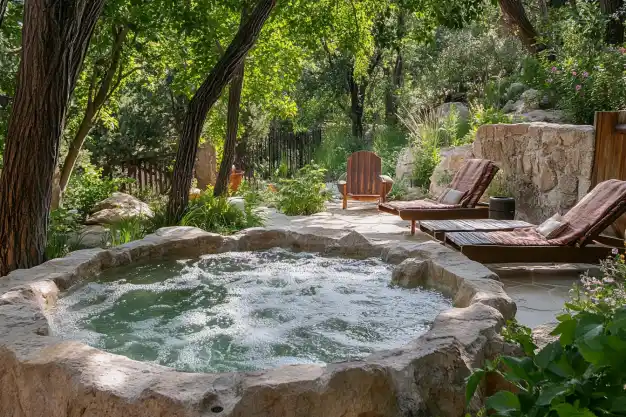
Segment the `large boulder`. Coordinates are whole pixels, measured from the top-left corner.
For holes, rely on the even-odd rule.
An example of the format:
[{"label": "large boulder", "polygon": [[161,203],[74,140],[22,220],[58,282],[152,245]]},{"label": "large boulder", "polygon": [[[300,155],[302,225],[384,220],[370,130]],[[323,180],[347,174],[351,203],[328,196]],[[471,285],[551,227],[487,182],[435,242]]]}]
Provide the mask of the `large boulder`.
[{"label": "large boulder", "polygon": [[216,151],[214,147],[211,143],[207,142],[200,146],[198,150],[195,168],[195,173],[199,189],[204,190],[209,186],[213,186],[215,184],[217,177],[217,172]]},{"label": "large boulder", "polygon": [[468,107],[464,103],[458,102],[450,102],[442,104],[435,109],[435,113],[441,118],[445,118],[449,117],[452,111],[456,111],[458,116],[459,122],[464,123],[468,122],[470,117],[470,112]]},{"label": "large boulder", "polygon": [[396,168],[395,178],[398,180],[403,180],[401,179],[409,180],[413,177],[413,173],[415,165],[415,160],[414,149],[411,147],[407,147],[402,149],[398,157]]},{"label": "large boulder", "polygon": [[107,225],[114,224],[123,219],[140,216],[145,217],[152,217],[154,214],[148,205],[135,197],[121,192],[115,192],[108,198],[96,204],[93,209],[91,214],[87,219],[85,223],[88,225],[101,224]]},{"label": "large boulder", "polygon": [[441,159],[440,162],[433,172],[430,185],[430,195],[435,197],[441,195],[444,190],[448,187],[453,177],[467,159],[472,158],[472,144],[455,147],[452,147],[441,149],[440,154]]}]

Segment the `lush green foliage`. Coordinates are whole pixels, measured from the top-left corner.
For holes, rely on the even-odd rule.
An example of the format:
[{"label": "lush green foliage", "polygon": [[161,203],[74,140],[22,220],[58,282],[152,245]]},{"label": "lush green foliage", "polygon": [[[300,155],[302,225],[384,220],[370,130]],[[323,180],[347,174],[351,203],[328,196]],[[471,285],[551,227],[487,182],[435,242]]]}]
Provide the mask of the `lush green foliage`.
[{"label": "lush green foliage", "polygon": [[109,226],[105,240],[108,247],[109,246],[116,246],[125,244],[137,240],[141,239],[149,233],[150,220],[139,216],[122,219],[118,222]]},{"label": "lush green foliage", "polygon": [[216,198],[210,193],[204,193],[199,197],[191,202],[187,211],[181,220],[180,225],[198,227],[204,230],[212,232],[227,234],[233,233],[243,229],[262,225],[262,220],[258,215],[254,213],[254,200],[251,198],[245,200],[245,210],[241,210],[225,198]]},{"label": "lush green foliage", "polygon": [[79,234],[80,227],[80,215],[75,210],[57,209],[50,212],[50,220],[48,228],[48,234],[46,250],[46,259],[52,259],[62,257],[66,255],[71,251],[79,249],[81,238]]},{"label": "lush green foliage", "polygon": [[298,171],[293,179],[280,179],[277,201],[277,208],[284,213],[288,215],[310,215],[324,210],[326,201],[328,201],[328,196],[326,193],[325,176],[326,170],[316,165],[307,165]]},{"label": "lush green foliage", "polygon": [[90,213],[95,204],[107,198],[114,192],[119,190],[120,185],[129,180],[119,178],[109,179],[102,177],[102,168],[96,168],[88,164],[79,175],[74,175],[71,179],[64,197],[64,207],[76,209],[83,217]]},{"label": "lush green foliage", "polygon": [[537,60],[528,60],[524,63],[526,71],[522,75],[521,80],[539,89],[547,95],[553,104],[565,111],[570,120],[576,123],[593,124],[595,111],[611,110],[615,111],[626,107],[626,74],[625,70],[626,58],[623,46],[608,46],[604,40],[607,18],[600,13],[598,2],[583,2],[574,7],[570,5],[551,10],[550,18],[543,27],[544,42],[551,47],[543,52]]},{"label": "lush green foliage", "polygon": [[626,416],[626,374],[623,363],[626,352],[626,309],[623,285],[626,281],[626,267],[623,256],[616,257],[603,263],[604,278],[596,281],[586,276],[571,302],[567,304],[568,312],[557,317],[559,323],[553,333],[560,339],[535,352],[527,331],[517,332],[515,339],[521,342],[527,356],[520,358],[503,356],[484,369],[475,370],[468,380],[466,397],[468,402],[473,396],[481,379],[489,372],[500,374],[516,388],[517,392],[501,391],[488,398],[485,403],[487,410],[497,416],[552,416],[565,417]]}]

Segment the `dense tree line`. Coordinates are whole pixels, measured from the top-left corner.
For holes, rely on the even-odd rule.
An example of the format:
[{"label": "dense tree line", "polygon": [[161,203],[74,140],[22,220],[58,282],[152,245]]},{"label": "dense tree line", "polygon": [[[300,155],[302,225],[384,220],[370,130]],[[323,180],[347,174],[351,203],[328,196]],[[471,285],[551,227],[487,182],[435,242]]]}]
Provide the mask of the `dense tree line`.
[{"label": "dense tree line", "polygon": [[[173,222],[185,212],[198,145],[208,140],[219,144],[221,162],[214,195],[225,195],[238,144],[262,136],[273,119],[287,119],[294,129],[306,129],[325,122],[344,123],[350,126],[351,142],[368,143],[368,126],[375,123],[398,127],[401,109],[431,72],[424,65],[434,59],[447,31],[457,31],[493,16],[537,59],[557,59],[559,41],[546,24],[560,7],[574,14],[590,2],[498,0],[497,4],[481,0],[456,0],[443,2],[435,0],[344,0],[198,0],[181,5],[171,0],[61,0],[51,3],[46,0],[0,0],[0,144],[4,148],[0,186],[0,276],[18,268],[32,267],[43,261],[49,210],[62,204],[63,195],[86,149],[94,162],[122,160],[145,153],[176,153],[168,211]],[[603,43],[620,46],[624,40],[624,0],[598,0],[597,7],[606,20]],[[436,90],[436,98],[417,97],[427,103],[471,96],[461,81],[453,88]]]}]

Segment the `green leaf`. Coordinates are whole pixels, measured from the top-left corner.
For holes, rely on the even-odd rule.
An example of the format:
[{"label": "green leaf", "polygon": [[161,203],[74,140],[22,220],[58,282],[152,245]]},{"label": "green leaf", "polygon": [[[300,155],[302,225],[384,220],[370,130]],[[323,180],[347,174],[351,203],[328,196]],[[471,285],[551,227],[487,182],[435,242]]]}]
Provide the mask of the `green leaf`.
[{"label": "green leaf", "polygon": [[621,397],[613,398],[612,397],[611,402],[610,411],[611,411],[615,413],[626,413],[626,396],[619,396]]},{"label": "green leaf", "polygon": [[568,360],[568,355],[561,355],[557,361],[553,362],[548,365],[547,370],[558,376],[562,378],[572,377],[576,375],[576,372],[571,365]]},{"label": "green leaf", "polygon": [[562,346],[565,346],[573,344],[575,337],[576,325],[576,321],[572,319],[570,315],[570,319],[562,321],[554,330],[551,334],[554,335],[560,335],[559,340]]},{"label": "green leaf", "polygon": [[518,358],[505,356],[501,358],[503,363],[507,366],[509,370],[506,374],[508,379],[511,381],[518,381],[523,380],[528,382],[529,384],[532,383],[532,379],[529,374],[534,370],[534,364],[531,358],[526,357],[522,358]]},{"label": "green leaf", "polygon": [[546,406],[551,404],[554,399],[567,394],[570,390],[567,386],[559,384],[553,385],[547,385],[542,388],[539,396],[537,400],[537,404],[541,406]]},{"label": "green leaf", "polygon": [[469,404],[474,395],[475,392],[478,386],[484,377],[486,373],[483,369],[476,369],[466,380],[466,404]]},{"label": "green leaf", "polygon": [[515,412],[519,412],[521,409],[520,402],[517,396],[511,392],[505,391],[500,391],[486,400],[486,407],[491,410],[493,410],[502,415],[510,415]]},{"label": "green leaf", "polygon": [[594,413],[589,410],[585,408],[581,409],[571,404],[566,403],[562,403],[554,406],[552,410],[556,411],[559,417],[597,417]]},{"label": "green leaf", "polygon": [[626,330],[626,308],[621,308],[616,310],[615,314],[611,323],[607,326],[607,330],[612,333],[616,334],[621,330]]},{"label": "green leaf", "polygon": [[536,354],[534,361],[537,366],[542,369],[546,369],[550,364],[558,359],[562,352],[562,347],[559,341],[555,341],[547,345],[540,351]]}]

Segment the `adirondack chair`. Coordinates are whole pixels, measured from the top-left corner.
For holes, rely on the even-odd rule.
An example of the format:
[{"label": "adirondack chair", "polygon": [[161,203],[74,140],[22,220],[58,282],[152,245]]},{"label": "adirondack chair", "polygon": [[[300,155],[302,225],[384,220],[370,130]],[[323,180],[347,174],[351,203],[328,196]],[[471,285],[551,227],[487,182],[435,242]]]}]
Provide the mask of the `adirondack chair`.
[{"label": "adirondack chair", "polygon": [[390,192],[394,182],[389,178],[381,175],[382,171],[382,167],[381,158],[374,153],[369,151],[360,151],[354,153],[348,158],[347,165],[346,181],[338,181],[338,188],[343,197],[343,209],[346,209],[348,200],[365,201],[369,201],[382,203],[386,201],[386,197]]}]

